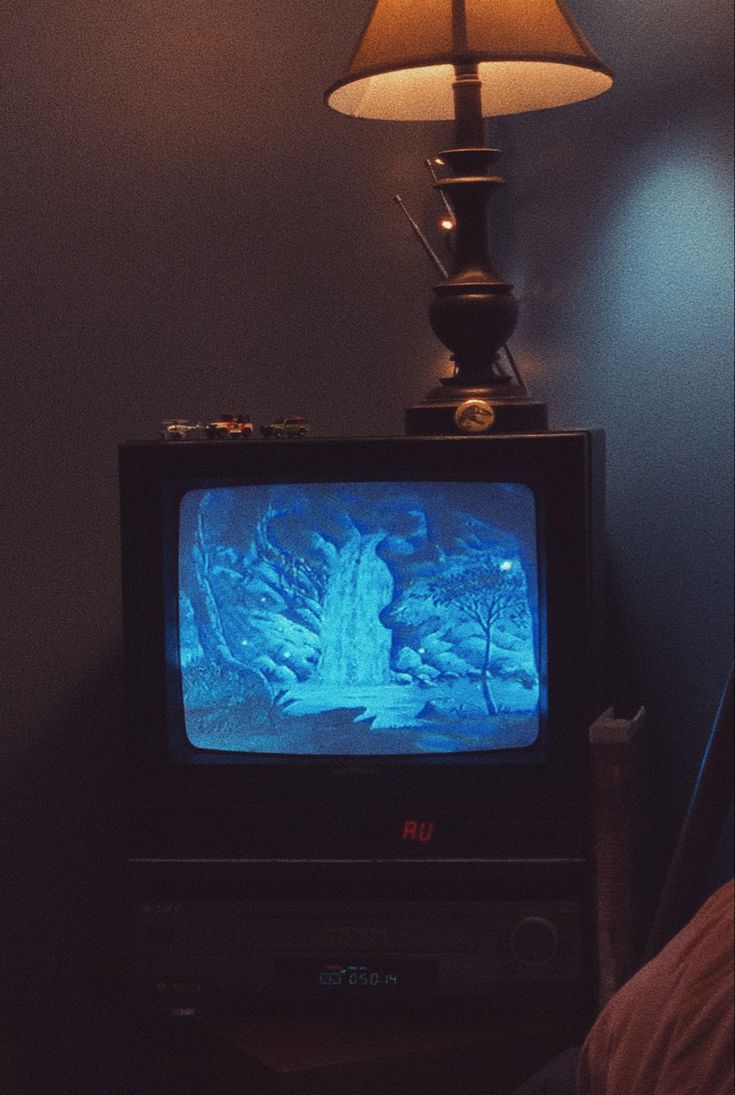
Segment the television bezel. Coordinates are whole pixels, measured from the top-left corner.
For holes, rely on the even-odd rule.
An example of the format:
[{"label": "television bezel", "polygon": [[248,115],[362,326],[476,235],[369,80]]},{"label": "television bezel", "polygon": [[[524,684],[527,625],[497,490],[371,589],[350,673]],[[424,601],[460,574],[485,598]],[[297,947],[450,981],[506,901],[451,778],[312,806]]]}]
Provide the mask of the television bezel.
[{"label": "television bezel", "polygon": [[[176,857],[389,854],[402,816],[443,816],[446,830],[459,815],[532,817],[581,809],[586,797],[586,728],[598,713],[600,657],[601,435],[588,431],[546,431],[541,433],[467,437],[332,438],[277,441],[244,440],[125,443],[120,449],[123,600],[128,709],[132,838],[134,853]],[[547,708],[537,746],[477,754],[431,754],[423,756],[289,757],[262,754],[242,760],[192,749],[192,764],[171,759],[170,708],[180,686],[170,652],[177,619],[174,591],[178,549],[177,504],[185,489],[220,483],[348,482],[355,481],[498,481],[528,484],[537,499],[540,604],[546,603]],[[460,824],[457,838],[445,844],[445,855],[466,855],[474,843]]]}]

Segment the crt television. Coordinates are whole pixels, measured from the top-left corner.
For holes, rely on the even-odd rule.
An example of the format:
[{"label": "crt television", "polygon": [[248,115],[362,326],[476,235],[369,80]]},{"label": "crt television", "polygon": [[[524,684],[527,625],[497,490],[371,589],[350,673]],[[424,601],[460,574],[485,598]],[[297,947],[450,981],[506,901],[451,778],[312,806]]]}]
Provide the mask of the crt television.
[{"label": "crt television", "polygon": [[[130,861],[135,884],[146,899],[211,902],[322,903],[322,915],[368,900],[391,903],[531,901],[541,893],[575,901],[587,883],[586,729],[598,711],[601,440],[594,432],[568,431],[472,437],[130,442],[120,448],[123,585],[130,749]],[[343,937],[341,947],[305,941],[301,950],[329,954],[357,949]],[[402,946],[386,932],[381,948],[395,957]]]}]

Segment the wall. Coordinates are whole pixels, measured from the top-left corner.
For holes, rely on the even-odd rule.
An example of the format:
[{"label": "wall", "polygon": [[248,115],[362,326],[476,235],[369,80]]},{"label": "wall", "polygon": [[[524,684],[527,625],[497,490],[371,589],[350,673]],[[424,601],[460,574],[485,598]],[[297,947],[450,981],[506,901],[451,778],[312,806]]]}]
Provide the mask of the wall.
[{"label": "wall", "polygon": [[[448,127],[354,122],[325,110],[320,94],[341,66],[370,6],[367,0],[256,4],[230,0],[140,0],[124,5],[28,0],[7,12],[0,41],[3,63],[2,125],[3,511],[4,698],[2,788],[14,976],[22,984],[27,1029],[44,1030],[50,1065],[37,1058],[41,1090],[99,1052],[84,970],[89,940],[111,918],[122,832],[116,445],[123,438],[155,436],[160,418],[247,409],[259,423],[281,413],[304,412],[320,433],[399,433],[403,407],[425,394],[445,357],[429,333],[424,310],[435,275],[391,200],[396,191],[425,223],[436,210],[422,158],[449,143]],[[731,655],[731,278],[729,5],[579,0],[573,5],[590,38],[619,77],[615,89],[598,101],[497,125],[510,187],[498,204],[497,266],[517,284],[523,310],[514,348],[535,395],[548,399],[555,425],[605,426],[609,443],[608,511],[613,630],[610,698],[630,709],[645,701],[650,711],[654,793],[663,856],[677,825]]]},{"label": "wall", "polygon": [[723,5],[665,7],[633,0],[624,6],[580,5],[576,9],[588,35],[619,77],[612,92],[593,102],[518,120],[512,130],[512,171],[516,180],[514,274],[525,315],[517,350],[538,375],[537,392],[546,395],[558,424],[602,425],[607,437],[607,509],[610,597],[610,658],[612,690],[621,710],[631,713],[642,703],[647,707],[653,806],[663,860],[680,820],[732,658],[732,184],[730,15]]}]

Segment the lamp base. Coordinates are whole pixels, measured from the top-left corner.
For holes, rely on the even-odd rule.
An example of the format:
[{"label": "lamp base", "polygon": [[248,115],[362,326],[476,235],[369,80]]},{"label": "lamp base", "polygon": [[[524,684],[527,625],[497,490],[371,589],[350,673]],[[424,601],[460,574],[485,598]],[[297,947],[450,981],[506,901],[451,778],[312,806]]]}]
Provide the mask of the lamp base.
[{"label": "lamp base", "polygon": [[522,387],[512,384],[499,384],[488,386],[454,386],[449,379],[430,392],[425,401],[405,410],[405,431],[408,436],[433,435],[460,435],[525,432],[548,429],[547,404],[530,400]]}]

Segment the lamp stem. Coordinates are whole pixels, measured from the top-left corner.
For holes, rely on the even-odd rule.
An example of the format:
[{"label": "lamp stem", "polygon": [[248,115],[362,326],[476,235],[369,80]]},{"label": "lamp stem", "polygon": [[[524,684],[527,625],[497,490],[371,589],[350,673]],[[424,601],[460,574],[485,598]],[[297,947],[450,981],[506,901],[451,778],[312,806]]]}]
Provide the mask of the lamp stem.
[{"label": "lamp stem", "polygon": [[480,148],[484,146],[484,124],[482,112],[481,93],[482,83],[478,74],[477,64],[455,65],[455,78],[452,85],[454,98],[455,116],[455,148]]},{"label": "lamp stem", "polygon": [[[481,80],[475,63],[456,63],[453,87],[455,114],[455,148],[440,153],[437,161],[447,165],[452,175],[435,183],[453,211],[456,229],[452,267],[449,276],[436,286],[428,314],[435,334],[451,352],[455,373],[429,392],[424,403],[406,410],[406,429],[409,434],[481,432],[491,429],[510,431],[547,428],[546,406],[532,401],[511,359],[513,377],[506,374],[500,364],[498,351],[506,345],[516,325],[518,306],[509,283],[495,272],[488,253],[488,198],[505,180],[488,172],[499,151],[485,146]],[[455,11],[464,6],[462,0],[455,0]]]}]

